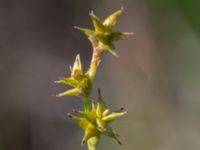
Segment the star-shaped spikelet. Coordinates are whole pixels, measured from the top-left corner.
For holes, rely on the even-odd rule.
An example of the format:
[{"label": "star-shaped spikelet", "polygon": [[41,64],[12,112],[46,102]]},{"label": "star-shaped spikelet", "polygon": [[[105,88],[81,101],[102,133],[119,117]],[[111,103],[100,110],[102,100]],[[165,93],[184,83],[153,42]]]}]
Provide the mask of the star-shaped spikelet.
[{"label": "star-shaped spikelet", "polygon": [[66,78],[65,77],[61,77],[58,81],[55,81],[55,83],[61,83],[67,85],[74,87],[73,88],[64,92],[58,94],[57,97],[66,96],[86,96],[90,94],[91,87],[90,84],[90,80],[87,74],[84,74],[82,70],[82,66],[80,58],[80,55],[77,55],[73,66],[72,68],[70,67],[71,72],[71,76]]},{"label": "star-shaped spikelet", "polygon": [[[118,110],[120,111],[110,112],[110,110],[105,104],[101,96],[100,89],[99,92],[98,102],[95,106],[95,104],[93,101],[91,111],[87,112],[83,111],[73,110],[73,111],[81,116],[82,117],[73,116],[75,115],[68,114],[69,117],[78,123],[80,127],[84,130],[85,134],[82,140],[82,144],[86,143],[89,139],[95,137],[96,140],[97,138],[99,142],[100,139],[100,136],[103,135],[110,137],[114,139],[121,145],[121,143],[118,138],[119,135],[115,132],[113,130],[109,125],[110,123],[120,117],[127,113],[128,112],[123,109]],[[95,143],[98,144],[98,142]]]},{"label": "star-shaped spikelet", "polygon": [[109,16],[103,21],[102,21],[95,15],[93,11],[89,14],[91,18],[94,28],[95,29],[91,29],[76,27],[75,25],[75,28],[79,30],[85,34],[88,37],[94,48],[102,49],[109,52],[115,56],[117,55],[115,51],[115,47],[113,43],[114,42],[118,40],[122,39],[126,36],[131,35],[134,33],[125,32],[121,32],[113,31],[113,29],[115,26],[117,22],[118,17],[119,17],[123,10],[123,6],[121,9],[115,12]]}]

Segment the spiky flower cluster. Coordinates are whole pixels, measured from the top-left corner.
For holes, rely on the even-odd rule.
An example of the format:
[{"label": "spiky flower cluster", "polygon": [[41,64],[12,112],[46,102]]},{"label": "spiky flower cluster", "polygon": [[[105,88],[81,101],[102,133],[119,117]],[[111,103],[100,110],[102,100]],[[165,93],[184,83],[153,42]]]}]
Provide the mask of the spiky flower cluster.
[{"label": "spiky flower cluster", "polygon": [[105,104],[102,98],[100,91],[100,89],[98,93],[98,101],[96,105],[93,101],[91,105],[91,99],[90,97],[94,79],[101,60],[101,56],[103,52],[109,52],[115,56],[116,56],[115,48],[113,42],[123,38],[128,35],[130,35],[133,33],[124,32],[120,32],[112,31],[117,21],[118,16],[122,13],[123,8],[115,12],[108,17],[103,21],[100,20],[93,12],[93,11],[89,14],[93,23],[94,29],[88,29],[84,28],[76,27],[75,28],[82,32],[87,36],[91,43],[93,49],[93,53],[89,69],[84,73],[82,69],[82,66],[79,54],[76,57],[73,67],[70,67],[71,73],[71,77],[63,77],[54,83],[60,83],[71,86],[73,88],[58,94],[57,97],[68,96],[77,96],[82,97],[84,104],[84,111],[79,111],[74,109],[74,112],[80,115],[80,117],[75,116],[70,114],[68,114],[69,117],[79,124],[80,127],[84,130],[85,134],[82,140],[82,144],[85,144],[87,142],[89,150],[95,150],[97,145],[99,142],[101,135],[104,135],[115,139],[120,145],[121,143],[118,138],[118,134],[109,126],[109,123],[128,112],[123,109],[117,110],[119,111],[110,112],[110,110]]},{"label": "spiky flower cluster", "polygon": [[90,29],[77,27],[75,25],[75,28],[79,30],[85,34],[88,37],[92,44],[95,48],[103,50],[108,51],[115,56],[117,55],[115,51],[115,47],[113,43],[114,42],[118,40],[122,39],[126,36],[133,34],[134,33],[125,32],[121,32],[113,31],[114,26],[116,25],[118,16],[122,13],[122,11],[124,8],[122,6],[121,10],[119,10],[115,12],[109,16],[103,21],[96,16],[93,11],[89,14],[92,20],[94,27],[94,29]]},{"label": "spiky flower cluster", "polygon": [[99,139],[100,141],[101,134],[112,138],[115,139],[121,146],[121,143],[118,138],[118,134],[115,132],[113,130],[109,125],[112,121],[127,113],[127,111],[122,111],[125,109],[121,108],[120,110],[112,112],[110,112],[110,110],[105,104],[103,100],[99,89],[98,96],[98,102],[95,106],[94,100],[92,103],[92,107],[91,111],[88,112],[82,111],[73,110],[73,111],[81,116],[82,117],[77,117],[70,114],[68,114],[68,116],[78,123],[80,126],[85,132],[85,134],[82,140],[82,144],[83,144],[89,140],[90,138],[94,138],[98,141],[92,143],[93,145],[91,146],[95,147],[98,143]]},{"label": "spiky flower cluster", "polygon": [[82,66],[80,58],[80,55],[77,55],[74,63],[73,67],[70,67],[71,75],[71,77],[61,77],[60,80],[54,82],[57,83],[61,83],[63,84],[72,86],[73,88],[64,92],[58,94],[57,97],[66,96],[81,96],[88,97],[90,94],[91,88],[90,83],[90,79],[87,73],[85,75],[82,70]]}]

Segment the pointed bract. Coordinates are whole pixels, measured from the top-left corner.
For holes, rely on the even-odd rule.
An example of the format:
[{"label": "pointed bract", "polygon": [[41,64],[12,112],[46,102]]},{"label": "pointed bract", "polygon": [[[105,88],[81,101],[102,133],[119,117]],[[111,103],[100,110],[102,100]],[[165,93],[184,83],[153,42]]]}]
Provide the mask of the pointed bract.
[{"label": "pointed bract", "polygon": [[83,28],[75,26],[74,28],[80,31],[86,35],[88,37],[89,37],[95,34],[94,30]]},{"label": "pointed bract", "polygon": [[118,113],[112,113],[108,115],[103,117],[102,120],[106,121],[108,123],[126,114],[128,112],[120,112]]},{"label": "pointed bract", "polygon": [[82,66],[80,58],[80,57],[79,53],[76,57],[74,64],[72,69],[71,76],[72,77],[77,80],[80,79],[83,74],[82,70]]},{"label": "pointed bract", "polygon": [[69,77],[71,78],[66,78],[62,77],[61,79],[60,77],[60,80],[53,82],[56,83],[62,83],[66,85],[71,85],[69,86],[76,87],[77,86],[79,82],[73,78]]},{"label": "pointed bract", "polygon": [[106,106],[102,98],[100,89],[98,89],[98,100],[96,114],[97,112],[97,117],[102,117],[103,113],[106,108]]},{"label": "pointed bract", "polygon": [[80,127],[84,130],[85,133],[83,138],[82,140],[82,144],[85,144],[88,140],[89,139],[92,137],[97,136],[95,137],[99,137],[99,133],[95,126],[89,121],[85,118],[81,117],[77,117],[70,114],[67,115],[73,120],[78,123]]},{"label": "pointed bract", "polygon": [[91,137],[98,136],[99,133],[98,132],[96,129],[96,128],[93,124],[89,123],[88,124],[88,125],[85,131],[85,134],[82,140],[82,144],[86,143]]},{"label": "pointed bract", "polygon": [[107,36],[110,41],[117,41],[123,39],[128,36],[133,35],[133,33],[131,32],[113,32],[110,34],[111,33],[107,33]]},{"label": "pointed bract", "polygon": [[115,25],[116,25],[118,16],[121,14],[123,9],[119,10],[115,12],[108,17],[104,20],[103,24],[106,28],[106,29],[110,31],[111,30],[112,30]]},{"label": "pointed bract", "polygon": [[69,96],[81,96],[82,95],[82,91],[81,93],[80,89],[76,88],[75,88],[68,90],[64,92],[60,93],[57,95],[56,96],[56,97]]},{"label": "pointed bract", "polygon": [[114,132],[112,128],[109,126],[107,126],[107,129],[103,134],[109,137],[114,139],[115,140],[116,140],[119,145],[123,145],[122,144],[118,138],[118,134]]},{"label": "pointed bract", "polygon": [[90,14],[89,14],[92,20],[94,28],[95,28],[95,32],[98,33],[106,32],[105,31],[105,27],[100,19],[95,15],[93,11],[92,10]]},{"label": "pointed bract", "polygon": [[102,115],[103,117],[108,115],[110,111],[110,109],[106,109],[103,113]]}]

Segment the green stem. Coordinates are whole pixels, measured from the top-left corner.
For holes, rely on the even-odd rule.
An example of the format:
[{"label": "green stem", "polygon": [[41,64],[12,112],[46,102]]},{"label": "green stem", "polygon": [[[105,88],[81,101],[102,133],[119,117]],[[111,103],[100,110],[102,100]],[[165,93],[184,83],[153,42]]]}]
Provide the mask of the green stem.
[{"label": "green stem", "polygon": [[90,102],[91,104],[90,99],[89,97],[83,97],[84,107],[85,112],[89,112],[90,110]]},{"label": "green stem", "polygon": [[96,146],[98,145],[99,141],[99,137],[93,136],[95,137],[90,138],[87,142],[88,148],[88,150],[96,150]]},{"label": "green stem", "polygon": [[96,150],[96,147],[90,146],[88,143],[88,150]]},{"label": "green stem", "polygon": [[103,49],[100,49],[96,47],[93,47],[93,52],[91,61],[90,66],[88,70],[88,74],[91,80],[93,80],[96,75],[97,70],[101,60],[101,56],[103,52]]},{"label": "green stem", "polygon": [[[89,92],[90,90],[91,91],[93,84],[94,77],[96,76],[96,72],[98,67],[101,60],[101,56],[103,52],[103,50],[93,46],[93,52],[91,61],[90,66],[86,74],[87,74],[90,80],[89,83],[90,81],[89,87],[90,85]],[[89,96],[90,97],[90,91],[89,94],[88,93],[87,97],[83,97],[84,105],[85,112],[89,112],[90,110],[90,104],[91,104],[90,100]]]}]

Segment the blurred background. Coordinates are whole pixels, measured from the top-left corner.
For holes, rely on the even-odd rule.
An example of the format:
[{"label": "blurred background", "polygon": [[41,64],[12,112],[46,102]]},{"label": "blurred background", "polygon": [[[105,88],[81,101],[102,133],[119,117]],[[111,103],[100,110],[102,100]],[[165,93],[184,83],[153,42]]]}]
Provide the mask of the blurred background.
[{"label": "blurred background", "polygon": [[103,19],[109,14],[124,6],[125,10],[118,22],[117,29],[121,31],[134,31],[134,36],[117,43],[117,51],[120,58],[115,58],[109,54],[104,55],[102,63],[98,71],[92,97],[96,99],[98,87],[102,89],[103,96],[108,105],[115,110],[123,106],[130,111],[127,115],[113,123],[113,127],[118,131],[123,145],[119,146],[114,140],[104,137],[99,145],[98,150],[108,149],[123,150],[200,150],[200,41],[200,0],[77,0],[0,0],[0,150],[74,150],[87,149],[80,145],[83,134],[82,130],[65,115],[74,108],[82,109],[82,103],[79,98],[70,97],[58,98],[51,96],[67,89],[65,86],[57,85],[52,82],[62,75],[69,76],[68,66],[73,64],[76,54],[80,54],[86,71],[91,57],[91,46],[87,39],[72,27],[76,25],[82,27],[92,27],[88,13],[92,10]]}]

